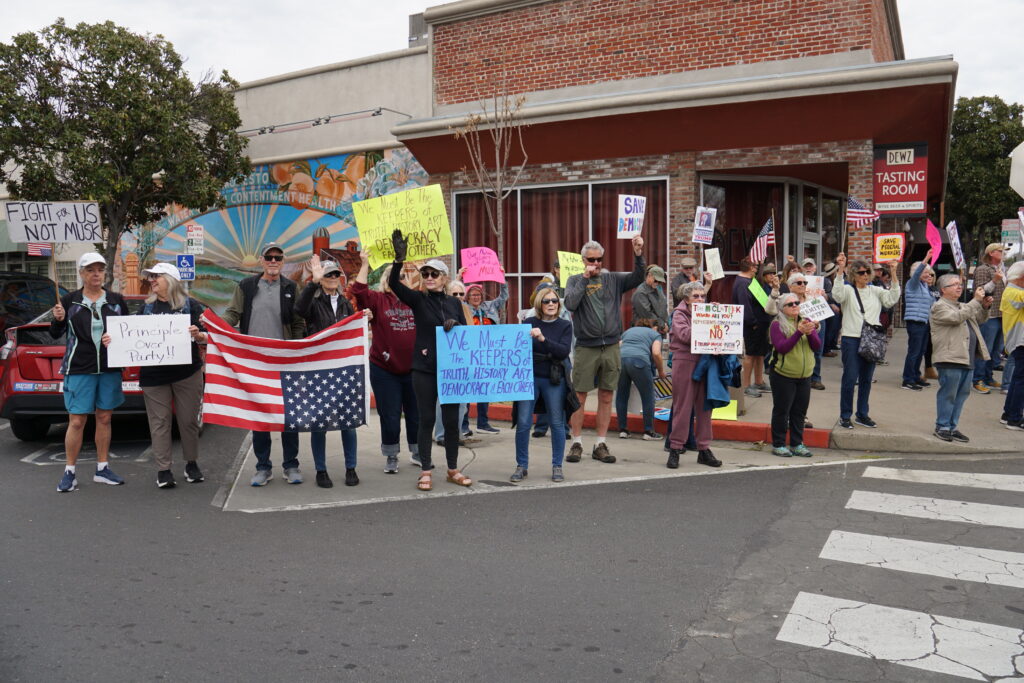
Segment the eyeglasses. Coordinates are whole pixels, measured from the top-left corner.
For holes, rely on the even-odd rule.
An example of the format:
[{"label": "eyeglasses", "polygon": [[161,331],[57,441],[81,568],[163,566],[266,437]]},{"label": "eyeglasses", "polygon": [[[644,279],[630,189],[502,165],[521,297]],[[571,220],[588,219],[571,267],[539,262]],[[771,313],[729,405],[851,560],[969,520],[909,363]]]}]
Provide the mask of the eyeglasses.
[{"label": "eyeglasses", "polygon": [[337,271],[331,271],[333,272],[323,274],[323,277],[328,278],[340,278],[340,273]]},{"label": "eyeglasses", "polygon": [[422,278],[429,279],[435,279],[439,278],[443,274],[439,271],[430,269],[421,269],[420,272]]},{"label": "eyeglasses", "polygon": [[550,304],[557,304],[559,303],[559,299],[555,298],[556,299],[542,299],[541,303],[545,305]]},{"label": "eyeglasses", "polygon": [[263,256],[264,260],[270,262],[281,262],[285,259],[283,254],[268,254]]},{"label": "eyeglasses", "polygon": [[793,286],[808,285],[807,281],[795,281],[790,284]]},{"label": "eyeglasses", "polygon": [[155,274],[149,274],[146,279],[149,281],[155,281],[159,279],[159,275]]},{"label": "eyeglasses", "polygon": [[463,297],[465,296],[465,292],[453,292],[452,295],[458,297]]},{"label": "eyeglasses", "polygon": [[867,270],[859,270],[854,272],[857,275],[863,275],[870,274],[871,271]]},{"label": "eyeglasses", "polygon": [[799,302],[790,302],[783,304],[783,307],[786,307],[799,306]]},{"label": "eyeglasses", "polygon": [[600,263],[603,261],[603,257],[587,257],[585,260],[589,263]]}]

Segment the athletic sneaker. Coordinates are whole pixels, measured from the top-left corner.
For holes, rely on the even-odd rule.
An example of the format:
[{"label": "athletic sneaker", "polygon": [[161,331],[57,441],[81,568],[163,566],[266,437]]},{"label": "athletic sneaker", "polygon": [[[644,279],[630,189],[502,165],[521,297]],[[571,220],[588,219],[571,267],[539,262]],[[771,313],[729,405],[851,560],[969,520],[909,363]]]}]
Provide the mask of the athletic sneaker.
[{"label": "athletic sneaker", "polygon": [[772,454],[779,457],[791,457],[793,454],[788,447],[784,446],[777,447],[773,447]]},{"label": "athletic sneaker", "polygon": [[418,454],[410,454],[410,463],[418,467],[422,467],[422,463]]},{"label": "athletic sneaker", "polygon": [[791,451],[794,456],[801,457],[812,457],[812,452],[803,444],[791,447]]},{"label": "athletic sneaker", "polygon": [[910,390],[915,391],[922,391],[922,387],[916,383],[915,383],[905,381],[901,383],[901,388]]},{"label": "athletic sneaker", "polygon": [[760,391],[756,388],[756,385],[752,385],[744,388],[744,394],[753,398],[758,398],[762,395]]},{"label": "athletic sneaker", "polygon": [[1003,414],[1002,414],[999,420],[1001,424],[1005,425],[1008,423],[1008,419],[1005,413]]},{"label": "athletic sneaker", "polygon": [[618,435],[620,439],[629,439],[631,435],[628,431],[620,431]]},{"label": "athletic sneaker", "polygon": [[124,485],[124,479],[115,474],[109,466],[101,469],[97,470],[93,477],[93,481],[96,483],[102,483],[110,485]]},{"label": "athletic sneaker", "polygon": [[185,476],[188,483],[196,483],[204,481],[204,476],[195,461],[187,461],[185,467]]},{"label": "athletic sneaker", "polygon": [[284,470],[284,477],[288,484],[300,484],[304,481],[299,468],[288,468]]},{"label": "athletic sneaker", "polygon": [[859,425],[870,428],[876,428],[877,424],[868,416],[857,416],[854,418],[854,422]]},{"label": "athletic sneaker", "polygon": [[1008,430],[1024,431],[1024,420],[1019,420],[1015,421],[1008,421],[1005,426]]},{"label": "athletic sneaker", "polygon": [[1003,386],[1000,381],[993,379],[986,381],[986,384],[989,388],[994,389],[999,389]]},{"label": "athletic sneaker", "polygon": [[65,470],[59,483],[57,489],[58,492],[67,492],[75,490],[77,487],[77,481],[75,473],[68,470]]},{"label": "athletic sneaker", "polygon": [[838,425],[842,428],[851,430],[854,428],[852,423],[849,418],[841,418]]},{"label": "athletic sneaker", "polygon": [[760,384],[756,384],[752,385],[758,390],[765,393],[771,393],[771,388],[769,382],[761,382]]},{"label": "athletic sneaker", "polygon": [[553,482],[564,482],[564,476],[562,467],[558,466],[553,466],[552,471],[552,476],[551,478]]},{"label": "athletic sneaker", "polygon": [[566,457],[566,461],[573,463],[577,463],[581,461],[583,451],[582,444],[574,442],[571,446],[568,454]]},{"label": "athletic sneaker", "polygon": [[645,441],[657,440],[661,440],[664,436],[653,431],[645,431],[642,438]]},{"label": "athletic sneaker", "polygon": [[478,425],[477,431],[486,433],[495,434],[500,433],[500,429],[492,427],[491,425],[481,426]]},{"label": "athletic sneaker", "polygon": [[941,440],[948,442],[953,441],[950,430],[937,429],[934,431],[934,435]]},{"label": "athletic sneaker", "polygon": [[273,477],[271,470],[257,470],[251,481],[251,486],[256,487],[261,487],[266,485]]},{"label": "athletic sneaker", "polygon": [[357,486],[360,482],[356,472],[356,468],[347,468],[345,475],[345,486]]},{"label": "athletic sneaker", "polygon": [[974,383],[973,387],[978,393],[985,394],[990,394],[990,389],[986,386],[985,382],[979,381]]},{"label": "athletic sneaker", "polygon": [[527,475],[527,469],[520,466],[516,466],[514,471],[510,477],[510,481],[517,483],[522,481]]},{"label": "athletic sneaker", "polygon": [[390,455],[386,457],[386,463],[384,468],[384,472],[389,474],[393,474],[398,472],[398,459],[397,455]]},{"label": "athletic sneaker", "polygon": [[171,488],[175,487],[175,480],[172,471],[168,469],[169,470],[158,470],[157,483],[158,488]]},{"label": "athletic sneaker", "polygon": [[970,441],[969,437],[963,434],[958,430],[952,430],[950,433],[951,438],[955,441],[966,443]]}]

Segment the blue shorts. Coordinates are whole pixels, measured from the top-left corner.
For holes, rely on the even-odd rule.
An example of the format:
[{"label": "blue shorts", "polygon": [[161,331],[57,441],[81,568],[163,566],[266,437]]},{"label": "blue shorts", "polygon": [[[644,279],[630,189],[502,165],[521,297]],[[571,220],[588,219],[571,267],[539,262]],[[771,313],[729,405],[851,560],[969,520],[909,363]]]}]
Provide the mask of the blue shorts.
[{"label": "blue shorts", "polygon": [[121,385],[123,373],[119,370],[95,374],[74,374],[64,377],[64,403],[69,414],[90,414],[98,410],[112,410],[120,406],[125,400]]}]

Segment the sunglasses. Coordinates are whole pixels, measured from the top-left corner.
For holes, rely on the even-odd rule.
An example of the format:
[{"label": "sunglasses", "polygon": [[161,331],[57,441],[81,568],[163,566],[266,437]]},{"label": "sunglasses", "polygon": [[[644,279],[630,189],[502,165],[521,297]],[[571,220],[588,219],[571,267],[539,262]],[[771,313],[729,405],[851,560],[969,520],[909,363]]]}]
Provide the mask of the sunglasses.
[{"label": "sunglasses", "polygon": [[559,303],[559,299],[555,298],[556,299],[542,299],[541,303],[545,305],[550,304],[557,304]]},{"label": "sunglasses", "polygon": [[452,295],[458,297],[465,297],[465,292],[453,292]]},{"label": "sunglasses", "polygon": [[149,281],[155,281],[159,279],[159,275],[155,274],[150,274],[145,278]]},{"label": "sunglasses", "polygon": [[328,278],[334,278],[332,279],[340,278],[340,273],[336,271],[332,271],[331,273],[327,273],[323,275],[323,277]]},{"label": "sunglasses", "polygon": [[268,262],[281,262],[285,259],[283,254],[270,254],[268,255],[264,255],[263,259]]},{"label": "sunglasses", "polygon": [[89,304],[89,308],[92,314],[93,319],[100,320],[101,316],[98,307],[96,303]]},{"label": "sunglasses", "polygon": [[784,303],[783,307],[788,307],[799,306],[799,302],[789,302],[785,304]]},{"label": "sunglasses", "polygon": [[585,260],[589,263],[599,263],[603,262],[603,257],[587,257]]},{"label": "sunglasses", "polygon": [[439,278],[443,274],[439,271],[430,269],[424,269],[420,271],[421,277],[428,279],[435,279]]},{"label": "sunglasses", "polygon": [[859,270],[854,272],[857,275],[864,275],[869,274],[872,272],[868,270]]},{"label": "sunglasses", "polygon": [[803,285],[808,285],[807,281],[794,281],[794,282],[790,284],[794,286]]}]

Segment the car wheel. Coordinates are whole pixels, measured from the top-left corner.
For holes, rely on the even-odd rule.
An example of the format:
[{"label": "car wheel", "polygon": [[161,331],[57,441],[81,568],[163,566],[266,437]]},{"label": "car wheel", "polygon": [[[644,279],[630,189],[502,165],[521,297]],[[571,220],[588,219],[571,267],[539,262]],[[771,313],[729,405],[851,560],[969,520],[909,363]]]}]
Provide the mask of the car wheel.
[{"label": "car wheel", "polygon": [[45,438],[49,430],[50,424],[48,420],[41,418],[23,418],[13,417],[10,421],[12,431],[16,438],[23,441],[37,441]]}]

